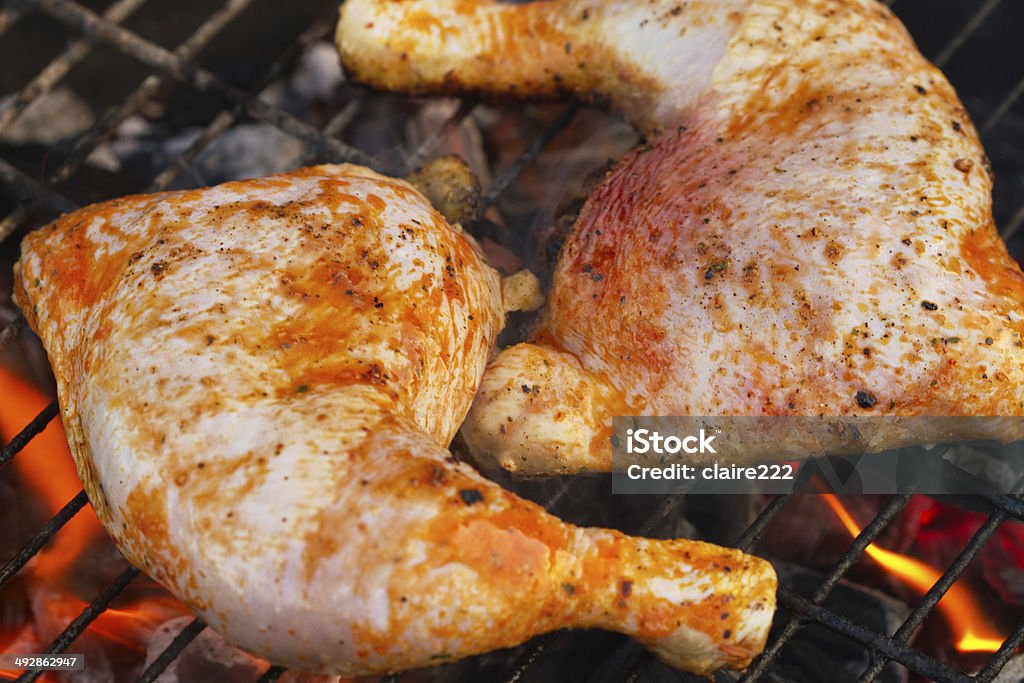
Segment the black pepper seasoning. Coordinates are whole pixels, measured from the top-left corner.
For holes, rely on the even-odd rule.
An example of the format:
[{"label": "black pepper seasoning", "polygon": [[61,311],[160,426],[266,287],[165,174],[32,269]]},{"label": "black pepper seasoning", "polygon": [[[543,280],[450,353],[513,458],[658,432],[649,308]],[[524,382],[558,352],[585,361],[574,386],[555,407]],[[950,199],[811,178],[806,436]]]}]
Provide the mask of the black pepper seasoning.
[{"label": "black pepper seasoning", "polygon": [[873,408],[877,402],[877,398],[872,393],[864,391],[858,391],[855,396],[856,401],[859,406],[866,409]]}]

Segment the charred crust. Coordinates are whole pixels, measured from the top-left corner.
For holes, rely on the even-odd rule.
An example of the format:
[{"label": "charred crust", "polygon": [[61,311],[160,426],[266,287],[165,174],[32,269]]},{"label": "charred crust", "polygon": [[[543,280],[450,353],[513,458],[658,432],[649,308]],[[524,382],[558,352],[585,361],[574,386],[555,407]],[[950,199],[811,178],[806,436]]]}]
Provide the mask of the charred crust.
[{"label": "charred crust", "polygon": [[475,488],[469,488],[467,489],[460,489],[458,493],[464,504],[471,506],[483,502],[484,497],[481,491]]}]

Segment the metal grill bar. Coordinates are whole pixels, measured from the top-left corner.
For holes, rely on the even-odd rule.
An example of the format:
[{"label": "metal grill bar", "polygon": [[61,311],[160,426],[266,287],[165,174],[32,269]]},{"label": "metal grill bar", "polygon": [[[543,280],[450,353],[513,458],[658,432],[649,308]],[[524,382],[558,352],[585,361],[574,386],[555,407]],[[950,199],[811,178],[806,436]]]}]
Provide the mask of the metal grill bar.
[{"label": "metal grill bar", "polygon": [[249,100],[246,93],[224,82],[212,73],[124,28],[106,20],[69,0],[30,0],[50,16],[83,33],[94,35],[144,64],[190,85],[201,92],[214,95],[234,105],[241,105],[248,115],[273,125],[311,147],[318,148],[330,158],[368,165],[372,162],[363,152],[323,135],[315,128],[290,114],[256,99]]},{"label": "metal grill bar", "polygon": [[1024,222],[1024,204],[1022,204],[1012,217],[1009,223],[1001,233],[1004,240],[1008,240],[1016,234]]},{"label": "metal grill bar", "polygon": [[[788,493],[776,497],[761,512],[736,542],[735,547],[745,552],[749,552],[771,522],[780,513],[782,509],[793,497],[795,493]],[[800,467],[794,485],[795,490],[802,489],[809,481],[811,474],[811,468]]]},{"label": "metal grill bar", "polygon": [[364,93],[361,93],[355,97],[344,105],[341,110],[328,121],[323,130],[324,135],[332,137],[339,137],[348,126],[355,118],[362,108],[365,98]]},{"label": "metal grill bar", "polygon": [[[244,106],[236,106],[233,111],[222,111],[207,126],[186,150],[177,156],[152,182],[149,191],[159,191],[164,189],[180,175],[189,164],[221,134],[230,128],[243,113]],[[277,58],[266,72],[247,93],[248,101],[258,97],[260,93],[282,73],[286,65],[298,55],[302,49],[328,34],[331,27],[327,21],[320,21],[304,32]]]},{"label": "metal grill bar", "polygon": [[[1007,514],[1001,510],[996,510],[971,538],[963,550],[937,582],[931,587],[911,614],[892,636],[895,641],[905,643],[930,613],[949,589],[963,573],[969,564],[991,537],[1002,522],[1006,520]],[[884,658],[878,658],[864,673],[858,681],[864,683],[874,681],[887,662]]]},{"label": "metal grill bar", "polygon": [[28,217],[29,213],[24,205],[19,205],[16,209],[6,216],[0,223],[0,242],[2,242],[16,230]]},{"label": "metal grill bar", "polygon": [[[34,205],[41,205],[58,212],[74,210],[77,206],[72,202],[27,175],[4,160],[0,158],[0,181],[16,190],[21,201],[30,203]],[[6,239],[7,234],[1,236]]]},{"label": "metal grill bar", "polygon": [[947,44],[933,60],[934,64],[940,68],[944,67],[959,49],[977,30],[994,10],[1001,4],[1002,0],[987,0],[978,9],[971,18],[964,26]]},{"label": "metal grill bar", "polygon": [[[510,668],[510,675],[505,679],[507,683],[514,683],[522,678],[538,661],[545,650],[555,645],[559,640],[567,637],[567,633],[553,632],[532,640]],[[641,536],[649,535],[662,522],[682,503],[682,496],[671,496],[665,498],[645,520],[637,532]],[[611,660],[635,661],[644,657],[650,659],[651,655],[635,642],[627,642],[615,650],[598,669],[599,671],[607,667]],[[561,497],[567,491],[567,486],[557,492],[553,498]],[[554,505],[550,500],[548,505]]]},{"label": "metal grill bar", "polygon": [[[50,63],[10,100],[6,101],[0,109],[0,132],[5,129],[26,109],[41,96],[49,91],[77,64],[89,54],[93,43],[89,39],[82,38],[72,42],[63,53]],[[108,8],[104,14],[104,18],[115,23],[121,23],[146,2],[146,0],[120,0]]]},{"label": "metal grill bar", "polygon": [[1024,503],[1019,496],[1014,496],[1006,494],[1000,494],[984,493],[979,495],[989,502],[992,506],[1004,512],[1020,521],[1024,521]]},{"label": "metal grill bar", "polygon": [[2,159],[0,159],[0,181],[15,189],[22,203],[0,222],[0,242],[6,240],[29,216],[29,207],[44,207],[52,213],[59,213],[71,211],[78,207],[74,203],[55,192],[46,186],[31,178]]},{"label": "metal grill bar", "polygon": [[552,645],[563,634],[553,633],[548,633],[532,640],[528,645],[512,663],[509,667],[510,674],[506,679],[507,683],[518,683],[548,647]]},{"label": "metal grill bar", "polygon": [[[1023,482],[1017,482],[1011,493],[1002,493],[982,482],[978,482],[979,486],[984,486],[989,490],[981,490],[976,494],[985,500],[993,507],[1003,511],[1020,521],[1024,521],[1024,501],[1018,493]],[[951,462],[943,458],[938,462],[944,471],[944,476],[958,477],[967,474]]]},{"label": "metal grill bar", "polygon": [[974,679],[982,683],[988,683],[996,677],[1024,641],[1024,620],[1022,620],[1016,628],[982,670],[977,673]]},{"label": "metal grill bar", "polygon": [[1009,111],[1024,93],[1024,79],[1023,77],[997,106],[989,118],[986,120],[981,129],[982,133],[988,133]]},{"label": "metal grill bar", "polygon": [[[94,620],[108,608],[110,604],[141,572],[133,566],[123,572],[92,601],[78,617],[71,622],[68,626],[50,645],[43,654],[49,655],[61,653],[83,633]],[[43,669],[29,669],[18,678],[16,683],[32,683],[43,673]]]},{"label": "metal grill bar", "polygon": [[438,146],[445,136],[457,128],[476,106],[475,102],[468,100],[461,100],[456,110],[450,117],[419,145],[405,161],[403,167],[403,175],[410,173],[418,168]]},{"label": "metal grill bar", "polygon": [[25,447],[29,441],[44,430],[49,423],[59,412],[58,404],[55,399],[42,411],[0,451],[0,468],[5,465],[19,452]]},{"label": "metal grill bar", "polygon": [[[817,590],[813,598],[819,604],[824,600],[841,577],[858,558],[866,547],[910,500],[908,495],[904,501],[901,497],[894,497],[857,538],[832,573]],[[776,497],[768,504],[748,527],[734,546],[748,553],[772,520],[780,513],[782,509],[796,494],[788,493]],[[743,679],[754,681],[766,670],[783,647],[797,632],[802,624],[798,621],[789,619],[777,641],[772,643],[760,657],[753,662]],[[602,671],[614,660],[632,662],[632,669],[628,675],[632,678],[638,677],[653,660],[653,656],[634,643],[626,643],[613,653],[598,670]],[[815,470],[811,467],[800,467],[793,490],[800,490],[808,484]],[[879,530],[875,529],[874,524],[880,525]]]},{"label": "metal grill bar", "polygon": [[582,107],[582,102],[577,98],[573,97],[554,120],[512,164],[496,178],[492,186],[485,194],[483,200],[485,208],[493,205],[530,163],[534,161],[548,144],[562,131],[566,128]]},{"label": "metal grill bar", "polygon": [[7,582],[51,540],[61,528],[83,508],[88,503],[88,499],[83,489],[73,498],[28,542],[0,571],[0,586]]},{"label": "metal grill bar", "polygon": [[[170,53],[117,26],[113,38],[98,29],[89,32],[107,40],[127,54],[137,57],[119,42],[126,35],[140,43],[142,51],[151,50],[157,56],[143,62],[168,72],[166,66],[161,66],[160,59],[169,60],[183,70],[189,70],[189,61],[232,19],[250,4],[251,0],[234,0],[208,19],[175,53]],[[122,121],[133,113],[158,90],[163,81],[151,75],[121,105],[108,112],[92,129],[77,140],[69,156],[47,181],[51,186],[66,181],[94,149],[105,140]],[[368,158],[360,152],[318,132],[297,119],[258,100],[250,93],[241,94],[242,100],[236,104],[239,110],[263,119],[296,138],[317,155],[323,155],[326,149],[341,159],[370,164]],[[9,180],[11,184],[32,195],[38,202],[48,190],[33,182],[27,182],[24,174],[0,160],[0,180]],[[79,21],[83,27],[113,25],[70,2],[61,6],[71,6],[72,22]],[[222,117],[203,138],[182,156],[186,166],[189,155],[198,154],[215,136],[221,126],[226,129],[230,124]],[[28,216],[25,212],[17,212],[0,224],[0,240],[12,231]],[[206,74],[214,89],[223,89],[226,99],[237,98],[239,92],[216,80],[212,75]],[[160,174],[153,184],[159,187],[168,185],[179,171],[171,167]],[[46,198],[61,211],[69,211],[76,207],[57,195]],[[268,82],[275,76],[283,60],[279,59],[268,73]],[[81,9],[80,16],[74,13],[74,9]],[[198,70],[196,78],[206,73]],[[295,123],[299,124],[297,133]]]},{"label": "metal grill bar", "polygon": [[[933,60],[934,64],[940,68],[944,67],[973,34],[981,27],[988,18],[1000,5],[1002,0],[987,0],[972,16],[964,26],[944,47]],[[1024,93],[1024,77],[1017,83],[997,106],[979,129],[982,134],[988,134],[997,125]],[[1008,240],[1017,232],[1024,221],[1024,205],[1023,203],[1000,232],[1003,239]],[[886,5],[891,5],[892,1],[887,1]]]},{"label": "metal grill bar", "polygon": [[149,191],[161,191],[167,188],[195,159],[205,149],[219,136],[230,128],[237,121],[237,114],[225,111],[219,113],[203,130],[195,140],[162,171],[158,174],[149,187]]},{"label": "metal grill bar", "polygon": [[748,528],[744,532],[735,545],[736,548],[745,552],[749,552],[771,522],[795,494],[788,493],[779,496],[772,500],[762,511]]},{"label": "metal grill bar", "polygon": [[905,665],[912,670],[935,681],[962,683],[969,683],[972,679],[964,673],[956,671],[946,664],[884,636],[876,633],[804,598],[786,587],[780,587],[778,593],[779,602],[788,609],[802,617],[813,621],[864,645],[869,648]]},{"label": "metal grill bar", "polygon": [[137,678],[136,683],[152,683],[185,649],[207,626],[197,617],[184,627],[141,675]]},{"label": "metal grill bar", "polygon": [[[119,105],[107,111],[96,125],[76,140],[69,155],[49,179],[50,184],[62,183],[68,180],[78,169],[92,151],[108,138],[124,120],[136,112],[157,93],[164,83],[164,79],[150,75]],[[173,55],[182,60],[192,60],[225,27],[251,4],[253,0],[231,0],[205,20],[199,28],[174,51]]]},{"label": "metal grill bar", "polygon": [[[859,560],[865,550],[882,532],[900,511],[904,509],[911,499],[910,494],[902,494],[891,498],[871,523],[864,528],[825,579],[815,590],[809,600],[815,605],[821,605],[848,570]],[[750,682],[758,680],[768,669],[785,646],[804,624],[801,619],[795,618],[790,614],[782,632],[751,665],[741,681]]]}]

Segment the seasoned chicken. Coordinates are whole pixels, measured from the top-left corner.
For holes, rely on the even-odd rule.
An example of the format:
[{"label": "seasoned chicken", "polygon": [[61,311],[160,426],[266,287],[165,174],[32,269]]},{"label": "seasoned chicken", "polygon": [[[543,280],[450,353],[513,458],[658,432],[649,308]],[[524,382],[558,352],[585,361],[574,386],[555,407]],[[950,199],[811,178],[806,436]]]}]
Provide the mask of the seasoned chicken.
[{"label": "seasoned chicken", "polygon": [[520,643],[535,634],[566,627],[599,627],[629,633],[674,666],[698,672],[745,666],[764,645],[774,608],[775,573],[766,561],[699,542],[649,540],[568,525],[483,478],[445,450],[470,405],[504,315],[502,282],[467,239],[409,185],[354,166],[323,166],[200,190],[131,197],[81,209],[26,237],[17,277],[17,301],[48,350],[58,384],[62,415],[79,471],[97,514],[127,558],[173,591],[228,640],[281,665],[353,676],[421,666]]},{"label": "seasoned chicken", "polygon": [[[991,172],[974,128],[949,83],[919,52],[892,12],[874,0],[781,0],[546,2],[348,0],[336,36],[348,73],[374,85],[416,93],[464,91],[531,96],[573,91],[604,97],[639,126],[649,141],[622,160],[590,195],[560,255],[545,312],[530,342],[506,349],[489,367],[463,432],[477,458],[523,474],[610,469],[610,428],[613,415],[1023,415],[1024,411],[1024,277],[996,233],[991,214]],[[924,428],[877,435],[880,448],[932,439]],[[1024,437],[1016,419],[996,435],[1005,440]],[[791,450],[783,433],[778,450]]]}]

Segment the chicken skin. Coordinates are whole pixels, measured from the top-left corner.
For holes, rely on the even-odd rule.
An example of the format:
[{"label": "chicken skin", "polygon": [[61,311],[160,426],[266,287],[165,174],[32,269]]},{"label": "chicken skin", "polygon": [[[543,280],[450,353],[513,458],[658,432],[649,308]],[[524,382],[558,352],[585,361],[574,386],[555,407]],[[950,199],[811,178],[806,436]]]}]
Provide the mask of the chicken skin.
[{"label": "chicken skin", "polygon": [[124,198],[77,211],[26,237],[16,275],[18,303],[46,346],[57,378],[62,415],[80,475],[99,518],[127,558],[170,589],[227,639],[280,665],[352,676],[418,667],[517,644],[539,633],[566,627],[605,627],[632,635],[675,667],[697,672],[745,666],[764,645],[774,609],[775,574],[767,561],[700,542],[649,540],[566,524],[484,478],[445,450],[469,408],[506,311],[515,304],[469,238],[453,227],[410,185],[359,167],[339,164],[190,191]]},{"label": "chicken skin", "polygon": [[[545,310],[529,342],[508,348],[489,366],[463,432],[477,459],[526,475],[611,469],[610,422],[614,415],[1024,416],[1024,277],[996,232],[991,213],[991,171],[974,128],[946,78],[923,58],[894,14],[875,0],[576,1],[517,4],[483,0],[451,0],[429,3],[349,0],[336,33],[347,72],[373,85],[411,92],[469,92],[531,96],[575,92],[602,97],[639,127],[649,141],[622,160],[589,196],[560,254]],[[918,430],[898,426],[873,438],[879,448],[933,440],[923,421]],[[985,435],[1007,440],[1022,438],[1019,419],[990,425]],[[800,448],[781,433],[777,446],[791,456]]]}]

